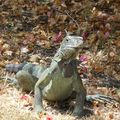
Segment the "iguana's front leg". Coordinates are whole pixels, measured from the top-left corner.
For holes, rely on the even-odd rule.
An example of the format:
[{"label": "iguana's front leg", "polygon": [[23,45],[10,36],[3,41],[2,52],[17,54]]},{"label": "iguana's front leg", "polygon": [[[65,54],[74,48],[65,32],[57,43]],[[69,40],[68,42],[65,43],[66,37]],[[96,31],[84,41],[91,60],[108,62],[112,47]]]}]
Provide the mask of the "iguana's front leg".
[{"label": "iguana's front leg", "polygon": [[37,86],[35,86],[35,103],[34,101],[35,112],[37,112],[38,113],[43,111],[44,110],[42,100],[42,89]]},{"label": "iguana's front leg", "polygon": [[42,94],[42,90],[43,90],[45,86],[47,86],[51,79],[52,73],[58,65],[58,63],[56,62],[52,62],[49,68],[46,69],[41,75],[35,86],[35,103],[34,101],[35,110],[37,113],[42,112],[44,110],[42,100],[43,95]]},{"label": "iguana's front leg", "polygon": [[84,114],[83,110],[84,104],[86,97],[86,90],[83,85],[82,81],[78,75],[74,77],[77,78],[74,82],[74,88],[77,93],[76,96],[76,102],[75,107],[73,113],[74,116],[83,116]]},{"label": "iguana's front leg", "polygon": [[84,110],[83,109],[86,96],[86,91],[84,90],[86,89],[82,90],[76,94],[76,103],[73,113],[74,116],[83,116],[84,114]]}]

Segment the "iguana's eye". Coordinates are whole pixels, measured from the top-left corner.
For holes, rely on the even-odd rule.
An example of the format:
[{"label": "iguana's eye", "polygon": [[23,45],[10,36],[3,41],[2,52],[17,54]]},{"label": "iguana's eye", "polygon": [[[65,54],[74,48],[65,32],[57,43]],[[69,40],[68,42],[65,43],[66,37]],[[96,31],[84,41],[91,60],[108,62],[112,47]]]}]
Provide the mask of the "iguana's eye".
[{"label": "iguana's eye", "polygon": [[69,41],[67,38],[66,41]]}]

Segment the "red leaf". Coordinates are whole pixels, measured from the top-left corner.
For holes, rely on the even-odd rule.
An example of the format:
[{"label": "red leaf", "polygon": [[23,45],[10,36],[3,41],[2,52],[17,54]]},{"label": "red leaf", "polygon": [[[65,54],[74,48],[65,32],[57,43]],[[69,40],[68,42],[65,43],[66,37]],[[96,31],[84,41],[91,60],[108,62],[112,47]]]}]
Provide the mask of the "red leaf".
[{"label": "red leaf", "polygon": [[27,95],[23,95],[19,98],[22,100],[27,100],[28,98],[28,96]]},{"label": "red leaf", "polygon": [[89,34],[89,32],[83,32],[83,35],[82,33],[83,40],[86,40],[88,38]]},{"label": "red leaf", "polygon": [[105,38],[107,39],[110,35],[111,34],[107,31],[105,34]]},{"label": "red leaf", "polygon": [[55,43],[59,43],[61,41],[62,37],[62,32],[61,31],[55,35],[54,43],[55,41]]},{"label": "red leaf", "polygon": [[53,120],[53,117],[49,115],[47,115],[46,120]]},{"label": "red leaf", "polygon": [[83,67],[82,69],[84,73],[87,73],[87,69],[88,71],[87,67]]},{"label": "red leaf", "polygon": [[83,62],[88,60],[88,57],[86,55],[82,55],[81,57],[80,55],[80,61]]}]

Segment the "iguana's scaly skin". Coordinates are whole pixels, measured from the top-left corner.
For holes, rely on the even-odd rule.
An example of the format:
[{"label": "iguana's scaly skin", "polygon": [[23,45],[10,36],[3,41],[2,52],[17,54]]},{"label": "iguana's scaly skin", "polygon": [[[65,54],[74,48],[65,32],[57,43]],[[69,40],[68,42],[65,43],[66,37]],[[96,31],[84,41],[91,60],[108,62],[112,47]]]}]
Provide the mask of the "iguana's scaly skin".
[{"label": "iguana's scaly skin", "polygon": [[16,74],[16,77],[20,86],[23,90],[25,90],[29,91],[34,89],[35,93],[35,111],[38,113],[44,110],[42,102],[42,98],[44,98],[51,101],[59,101],[63,100],[67,98],[71,95],[73,90],[76,91],[76,103],[75,108],[73,112],[74,115],[82,115],[83,113],[83,107],[86,96],[86,91],[78,74],[77,70],[77,66],[75,58],[79,48],[83,42],[83,41],[82,37],[74,36],[67,35],[63,40],[60,47],[57,52],[53,58],[51,63],[49,67],[48,68],[44,68],[40,66],[29,63],[25,64],[23,68]]}]

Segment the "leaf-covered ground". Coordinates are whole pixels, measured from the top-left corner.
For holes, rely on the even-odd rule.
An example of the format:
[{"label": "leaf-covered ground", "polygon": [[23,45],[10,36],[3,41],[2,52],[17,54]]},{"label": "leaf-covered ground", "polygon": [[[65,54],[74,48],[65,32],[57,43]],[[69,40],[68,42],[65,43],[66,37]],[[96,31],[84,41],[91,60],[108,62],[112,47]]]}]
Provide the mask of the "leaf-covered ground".
[{"label": "leaf-covered ground", "polygon": [[[36,115],[33,110],[33,97],[31,94],[27,94],[23,93],[20,91],[16,90],[16,88],[8,86],[5,83],[3,88],[3,84],[0,84],[2,86],[0,92],[0,103],[1,107],[0,112],[0,119],[3,120],[27,120],[25,119],[34,120],[72,120],[76,119],[71,115],[72,110],[71,109],[71,105],[73,108],[74,103],[73,101],[69,103],[66,101],[65,101],[61,103],[52,103],[45,101],[44,100],[44,105],[47,110],[47,112],[40,115],[39,117],[37,116]],[[119,111],[120,109],[118,105],[107,104],[107,105],[97,103],[96,101],[95,103],[90,105],[88,104],[85,105],[85,112],[88,113],[92,110],[92,114],[89,116],[84,117],[80,119],[80,118],[77,119],[84,120],[119,120],[120,116]],[[94,89],[95,91],[95,88]]]},{"label": "leaf-covered ground", "polygon": [[[49,65],[52,57],[55,53],[62,39],[65,35],[65,30],[76,33],[75,34],[83,36],[84,40],[84,45],[77,58],[83,63],[78,66],[78,70],[83,80],[89,95],[92,94],[100,93],[114,97],[116,99],[120,100],[120,34],[120,7],[119,9],[120,2],[117,0],[81,0],[80,2],[77,0],[68,0],[64,1],[58,0],[48,3],[41,3],[37,0],[0,0],[0,66],[1,70],[0,75],[2,76],[6,76],[5,70],[4,68],[6,64],[11,63],[15,63],[17,64],[23,61],[30,61],[37,64],[42,64]],[[47,111],[46,115],[41,115],[40,118],[36,118],[33,109],[33,94],[26,94],[18,90],[12,86],[5,82],[0,82],[0,103],[1,107],[0,112],[0,119],[3,120],[24,120],[28,119],[33,120],[74,120],[75,118],[70,115],[74,105],[74,100],[68,104],[66,101],[59,107],[58,103],[51,103],[44,101]],[[120,109],[119,105],[106,105],[95,102],[92,104],[86,104],[85,107],[89,111],[93,111],[93,115],[81,119],[90,120],[120,120],[120,115],[119,113]],[[108,76],[99,77],[99,74],[104,74]],[[105,87],[107,83],[110,88]],[[104,83],[104,86],[100,85]]]}]

